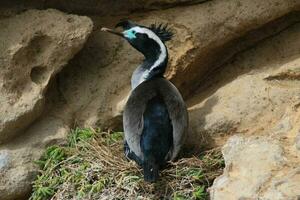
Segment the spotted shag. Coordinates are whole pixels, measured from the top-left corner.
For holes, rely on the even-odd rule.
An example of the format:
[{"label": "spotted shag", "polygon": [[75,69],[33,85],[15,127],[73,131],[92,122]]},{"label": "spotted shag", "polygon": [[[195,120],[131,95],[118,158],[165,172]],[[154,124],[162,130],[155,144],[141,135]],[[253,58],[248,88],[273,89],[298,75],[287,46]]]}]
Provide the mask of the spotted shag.
[{"label": "spotted shag", "polygon": [[168,50],[164,43],[172,38],[173,32],[165,25],[161,24],[157,25],[153,24],[148,27],[140,25],[128,20],[123,20],[115,26],[124,29],[121,33],[115,30],[106,28],[102,28],[102,30],[120,36],[125,39],[136,49],[143,54],[145,58],[143,62],[133,73],[131,80],[132,91],[126,104],[123,115],[123,123],[125,136],[124,149],[126,157],[134,161],[143,168],[144,176],[145,181],[154,182],[159,178],[159,170],[165,166],[167,162],[176,158],[183,143],[187,131],[188,123],[188,116],[186,107],[182,97],[175,86],[163,76],[167,66],[168,60]]}]

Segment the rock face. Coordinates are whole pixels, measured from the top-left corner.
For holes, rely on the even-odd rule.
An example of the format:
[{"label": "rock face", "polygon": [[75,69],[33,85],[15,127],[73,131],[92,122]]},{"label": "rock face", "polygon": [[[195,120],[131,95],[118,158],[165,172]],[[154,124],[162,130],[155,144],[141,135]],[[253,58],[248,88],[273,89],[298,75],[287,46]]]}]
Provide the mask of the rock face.
[{"label": "rock face", "polygon": [[[43,1],[28,1],[22,5],[9,0],[0,9],[0,66],[3,66],[0,73],[0,154],[0,189],[1,199],[8,200],[22,198],[30,191],[30,183],[38,171],[32,160],[38,159],[46,145],[62,142],[72,125],[120,129],[123,106],[130,89],[130,77],[133,71],[141,62],[142,56],[130,47],[128,43],[114,36],[100,31],[101,26],[112,27],[122,18],[130,18],[139,23],[147,25],[157,22],[169,23],[175,33],[173,40],[167,43],[170,56],[169,68],[166,75],[179,89],[184,95],[189,108],[190,120],[190,135],[186,145],[203,148],[225,145],[223,151],[226,162],[226,168],[223,175],[217,179],[211,189],[211,199],[259,198],[264,199],[293,199],[299,192],[299,139],[300,77],[299,73],[300,53],[300,34],[299,20],[300,2],[296,0],[250,0],[236,1],[214,0],[207,1],[197,0],[161,0],[141,1],[132,0],[124,1],[73,1],[65,0]],[[90,14],[96,28],[92,32],[92,23],[89,18],[70,15],[54,10],[32,10],[20,13],[23,8],[44,8],[53,7],[72,12]],[[241,187],[240,192],[236,191],[237,186]]]},{"label": "rock face", "polygon": [[43,1],[29,0],[25,2],[19,3],[18,0],[12,0],[10,1],[2,2],[0,10],[0,15],[6,16],[24,9],[37,8],[39,9],[52,8],[58,9],[70,13],[76,13],[88,15],[96,15],[101,16],[127,14],[127,15],[133,12],[144,12],[150,10],[166,9],[177,6],[183,6],[196,4],[208,1],[210,0],[116,0],[112,1],[102,0],[87,0],[83,1],[79,0],[45,0]]},{"label": "rock face", "polygon": [[226,137],[236,133],[267,134],[271,133],[279,135],[289,131],[294,127],[291,121],[291,117],[286,114],[288,108],[292,109],[296,108],[300,101],[299,90],[300,92],[300,81],[296,78],[299,74],[299,64],[300,26],[297,24],[291,26],[276,36],[258,44],[254,47],[237,56],[229,63],[223,66],[220,70],[216,71],[212,77],[205,82],[188,102],[191,121],[191,133],[193,136],[191,142],[200,140],[204,142],[201,138],[205,138],[209,144],[213,140],[213,142],[222,145],[226,141],[223,137],[217,138],[223,135]]},{"label": "rock face", "polygon": [[12,18],[5,19],[0,22],[1,31],[0,36],[0,65],[2,66],[0,74],[0,144],[7,140],[26,127],[42,114],[44,103],[44,94],[51,79],[82,47],[92,28],[92,22],[86,17],[79,17],[71,15],[66,15],[60,12],[53,10],[42,11],[32,10],[16,16]]},{"label": "rock face", "polygon": [[42,118],[34,125],[27,130],[25,136],[16,139],[5,145],[1,146],[0,151],[0,186],[1,200],[28,199],[24,197],[31,193],[31,184],[37,174],[37,167],[34,161],[38,159],[44,151],[46,146],[53,144],[58,144],[63,142],[66,137],[69,130],[65,120],[60,119],[61,116],[55,116],[51,116]]},{"label": "rock face", "polygon": [[216,179],[210,191],[210,196],[212,200],[231,199],[258,199],[275,200],[298,199],[300,192],[299,184],[300,182],[300,170],[299,165],[293,162],[297,161],[298,163],[300,159],[296,157],[292,160],[285,156],[284,150],[281,146],[279,141],[275,141],[271,138],[263,137],[250,137],[246,138],[239,136],[232,136],[223,148],[223,153],[225,161],[226,167],[224,170],[224,174]]},{"label": "rock face", "polygon": [[[208,72],[222,65],[234,54],[285,28],[299,19],[298,15],[288,15],[299,7],[299,3],[295,1],[279,1],[275,2],[257,1],[241,1],[240,5],[233,1],[209,1],[209,2],[197,5],[173,8],[163,11],[155,11],[142,14],[131,15],[130,19],[146,25],[157,22],[170,23],[176,35],[172,41],[167,44],[169,49],[170,59],[169,69],[166,74],[185,96],[194,96],[194,92]],[[61,90],[70,107],[76,111],[76,119],[79,124],[92,125],[96,124],[101,126],[114,119],[112,124],[120,119],[122,106],[130,89],[129,85],[131,73],[141,62],[142,56],[130,47],[128,43],[115,36],[104,33],[97,29],[92,34],[85,47],[62,74]],[[97,27],[112,27],[123,17],[92,17]],[[254,31],[262,26],[267,23],[265,29]],[[224,24],[232,24],[231,28],[225,28]],[[276,19],[285,16],[289,16],[281,20]],[[269,24],[274,19],[279,20],[273,23]]]},{"label": "rock face", "polygon": [[223,148],[223,153],[225,161],[226,167],[222,176],[216,179],[214,185],[211,189],[211,199],[258,199],[260,190],[264,185],[272,176],[272,171],[282,167],[285,163],[285,158],[283,155],[283,151],[278,144],[267,138],[247,138],[247,139],[237,136],[233,136]]},{"label": "rock face", "polygon": [[[1,68],[0,77],[0,186],[1,200],[16,199],[22,197],[30,191],[31,187],[31,182],[35,176],[37,171],[33,160],[38,159],[47,144],[63,139],[68,129],[64,121],[58,117],[54,118],[49,116],[44,118],[40,117],[45,108],[45,94],[49,86],[49,83],[54,77],[81,48],[92,30],[92,21],[86,17],[81,17],[74,15],[67,15],[59,11],[53,10],[37,11],[39,10],[30,10],[14,17],[4,19],[0,21],[1,32],[0,35],[0,64]],[[33,126],[24,135],[24,130],[39,117],[38,124]]]},{"label": "rock face", "polygon": [[[190,142],[196,145],[200,143],[206,148],[208,144],[220,146],[226,142],[223,151],[226,167],[222,176],[216,179],[210,191],[211,200],[232,199],[245,199],[282,200],[299,198],[299,164],[300,160],[299,151],[297,147],[300,127],[300,114],[299,110],[300,94],[299,74],[300,68],[300,24],[296,23],[285,30],[245,51],[239,54],[217,71],[202,85],[192,98],[188,100],[191,122]],[[237,136],[231,135],[240,134]]]}]

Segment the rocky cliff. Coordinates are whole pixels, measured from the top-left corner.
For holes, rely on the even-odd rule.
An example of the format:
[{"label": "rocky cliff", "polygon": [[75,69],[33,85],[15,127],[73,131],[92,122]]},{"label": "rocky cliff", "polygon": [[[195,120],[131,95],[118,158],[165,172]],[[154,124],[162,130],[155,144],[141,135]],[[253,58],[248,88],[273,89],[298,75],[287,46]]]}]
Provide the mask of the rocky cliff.
[{"label": "rocky cliff", "polygon": [[121,120],[123,106],[130,89],[130,75],[143,58],[125,42],[113,36],[99,31],[102,26],[113,27],[121,18],[129,18],[142,24],[150,24],[156,22],[168,22],[175,32],[175,38],[167,44],[170,52],[170,61],[166,76],[177,86],[184,96],[189,109],[190,121],[189,139],[185,145],[189,148],[207,149],[217,146],[223,146],[223,154],[226,166],[223,175],[217,178],[210,190],[210,198],[214,200],[225,199],[296,199],[300,194],[300,94],[300,2],[296,0],[250,0],[236,1],[214,0],[164,0],[138,1],[134,0],[118,1],[96,0],[80,1],[61,0],[49,1],[28,1],[20,3],[16,0],[0,3],[0,102],[0,191],[2,200],[24,199],[31,189],[31,182],[38,171],[33,161],[39,158],[46,146],[63,142],[69,129],[75,126],[91,126],[118,130],[122,127]]}]

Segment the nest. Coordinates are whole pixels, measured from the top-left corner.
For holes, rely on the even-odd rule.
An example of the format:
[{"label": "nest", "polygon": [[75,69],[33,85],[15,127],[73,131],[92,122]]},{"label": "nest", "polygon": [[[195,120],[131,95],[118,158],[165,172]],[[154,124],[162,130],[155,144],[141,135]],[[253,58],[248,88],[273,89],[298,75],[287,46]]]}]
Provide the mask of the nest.
[{"label": "nest", "polygon": [[204,152],[199,155],[194,155],[187,158],[182,158],[175,162],[170,162],[167,167],[161,172],[159,181],[155,183],[148,183],[144,181],[142,171],[134,162],[126,160],[123,153],[123,144],[122,133],[114,133],[98,132],[92,129],[75,129],[70,135],[68,144],[64,146],[56,146],[48,149],[39,162],[41,169],[40,174],[33,184],[33,192],[31,198],[33,200],[51,199],[51,200],[84,199],[174,199],[208,199],[207,188],[211,185],[213,180],[222,173],[224,165],[220,149],[214,149]]}]

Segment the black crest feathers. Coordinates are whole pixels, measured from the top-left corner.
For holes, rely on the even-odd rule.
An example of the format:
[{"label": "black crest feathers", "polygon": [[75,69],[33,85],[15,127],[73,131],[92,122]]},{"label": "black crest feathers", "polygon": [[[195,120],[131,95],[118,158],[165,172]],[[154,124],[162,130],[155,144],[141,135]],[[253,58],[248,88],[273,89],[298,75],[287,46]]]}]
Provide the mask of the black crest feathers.
[{"label": "black crest feathers", "polygon": [[158,25],[156,24],[151,24],[149,28],[151,30],[160,38],[163,42],[171,40],[173,35],[174,35],[174,34],[170,28],[169,29],[168,24],[162,24],[162,23]]}]

